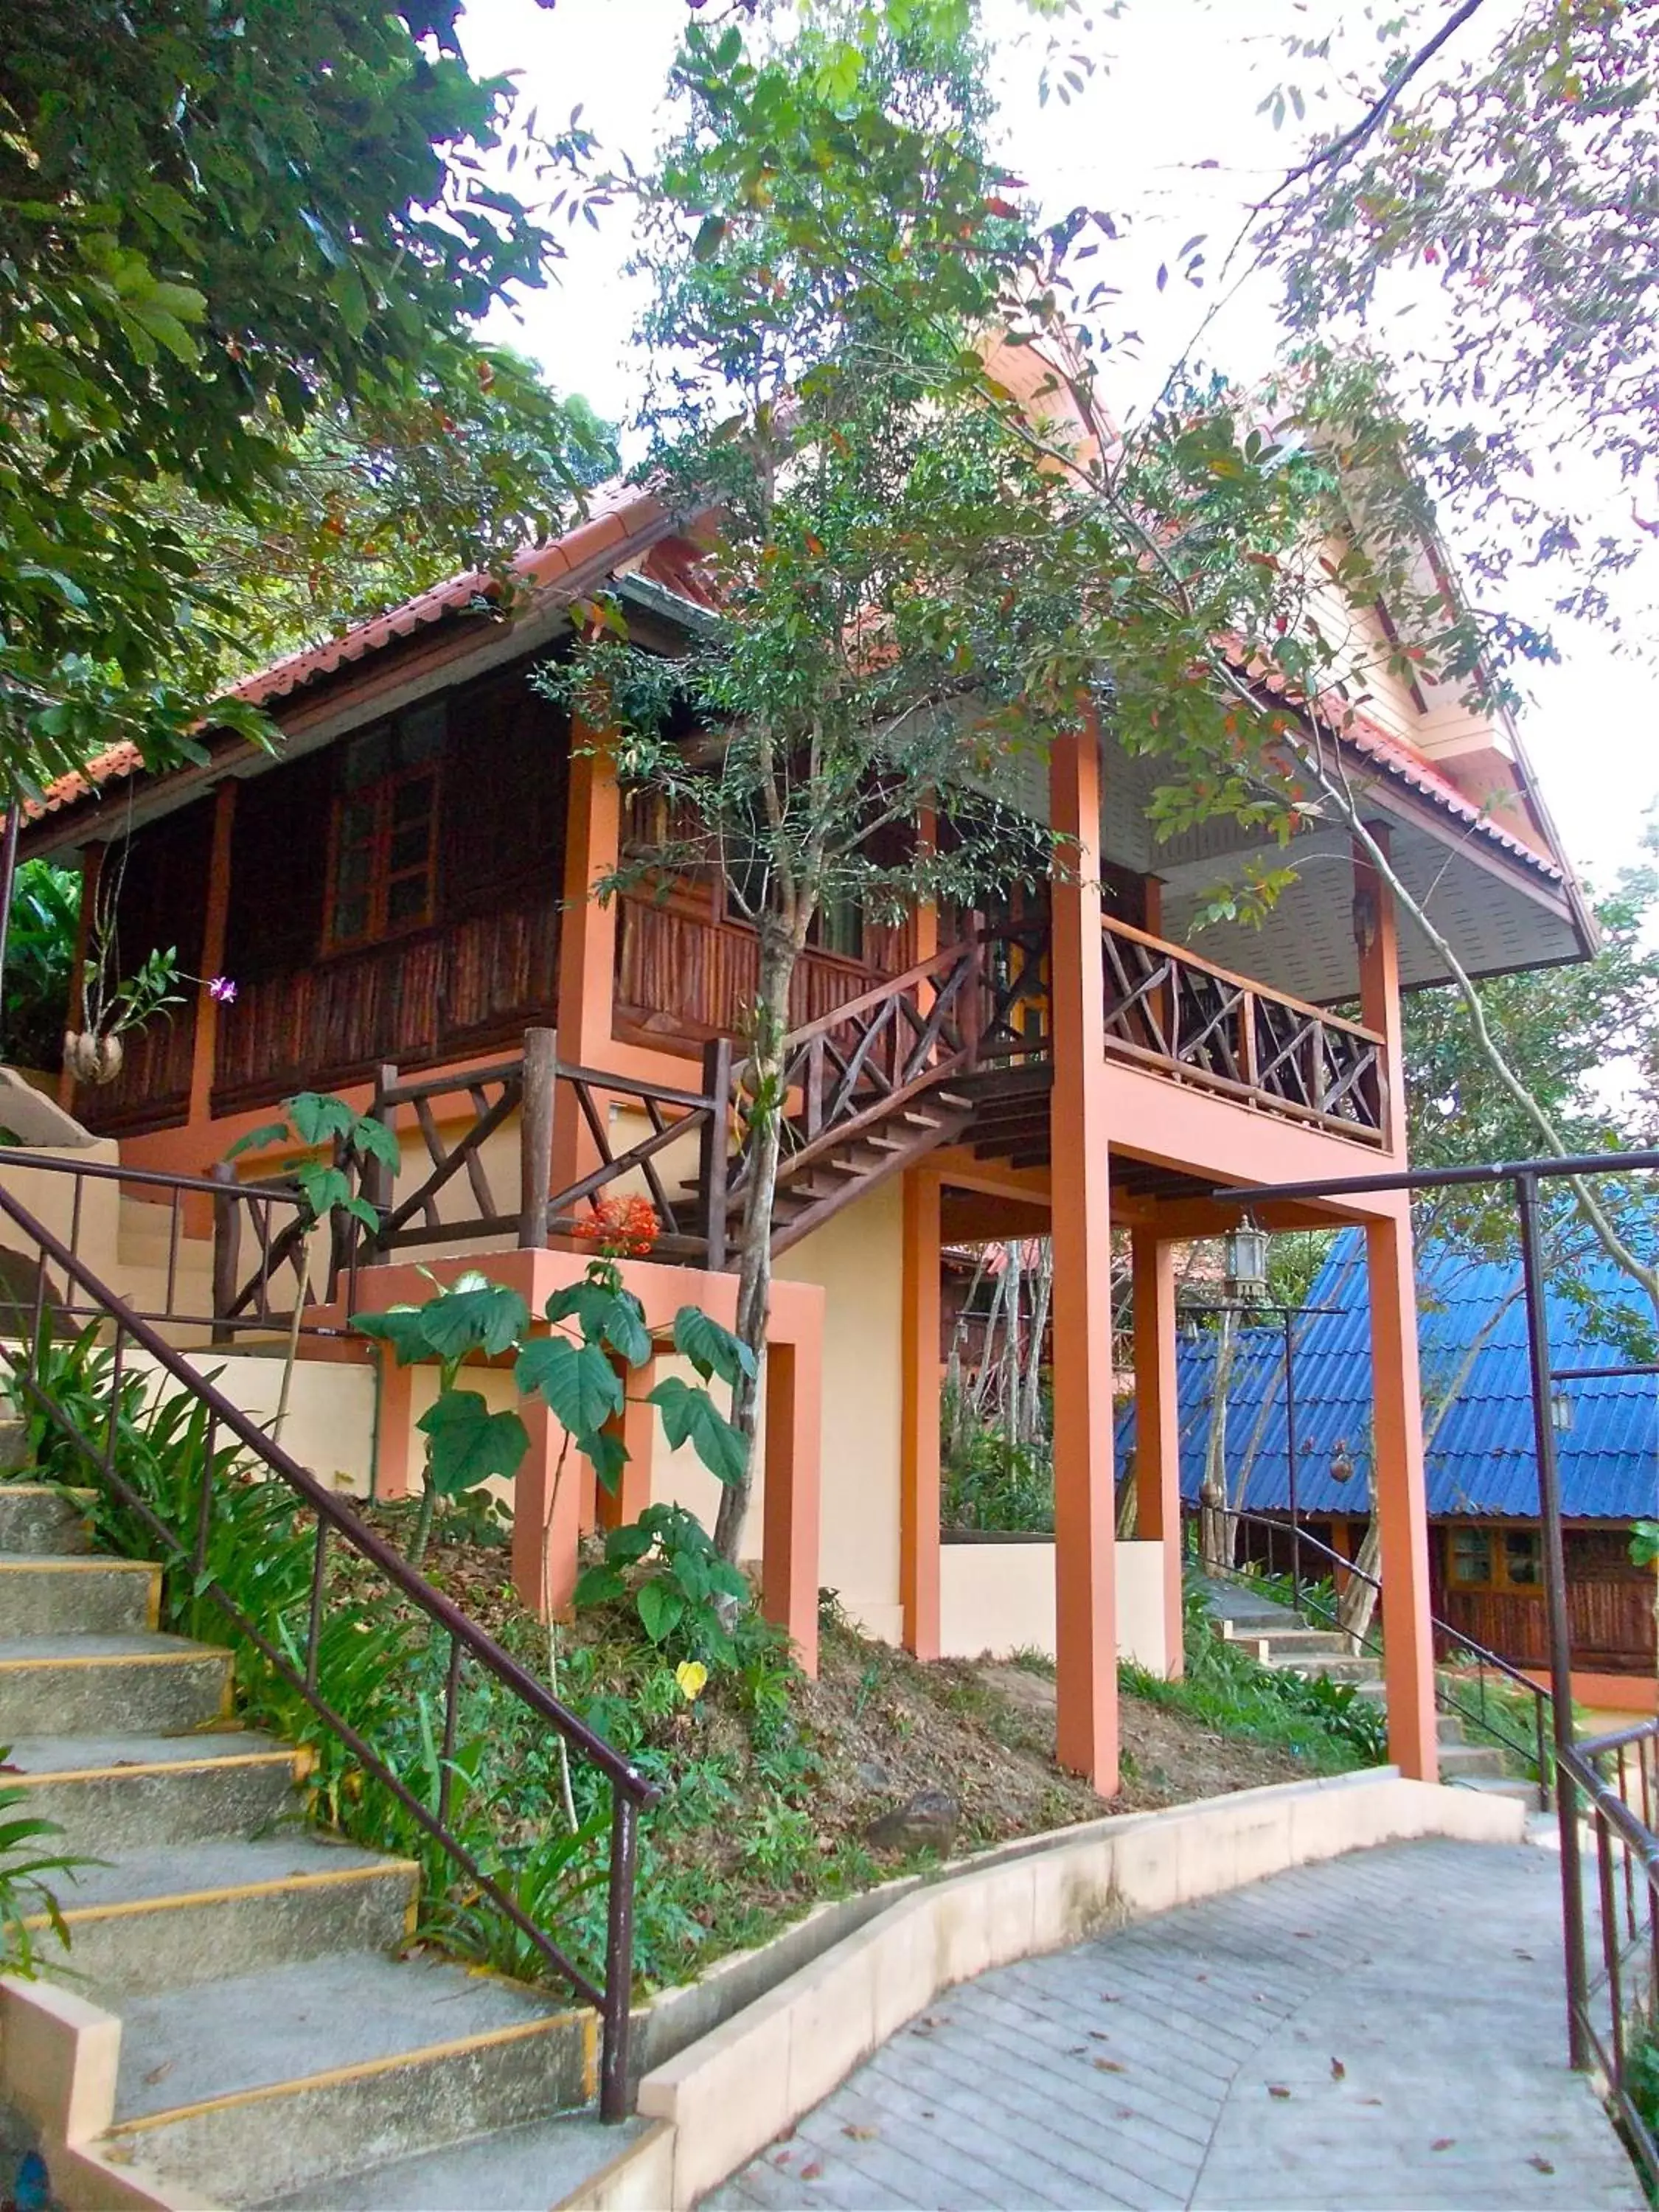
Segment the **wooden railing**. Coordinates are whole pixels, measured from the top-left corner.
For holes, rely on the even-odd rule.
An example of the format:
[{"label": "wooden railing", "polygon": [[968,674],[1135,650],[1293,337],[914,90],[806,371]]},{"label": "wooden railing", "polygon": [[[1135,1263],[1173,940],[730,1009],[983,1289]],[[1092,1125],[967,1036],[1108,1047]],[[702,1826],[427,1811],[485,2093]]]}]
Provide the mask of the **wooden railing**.
[{"label": "wooden railing", "polygon": [[[640,896],[623,896],[619,899],[615,1006],[619,1030],[699,1043],[714,1034],[735,1035],[742,1030],[758,989],[758,944],[752,927]],[[792,985],[788,1018],[793,1028],[823,1018],[868,988],[879,988],[894,963],[904,959],[908,933],[896,929],[877,932],[870,961],[855,960],[810,947],[800,955]]]},{"label": "wooden railing", "polygon": [[[941,949],[899,975],[792,1031],[783,1042],[782,1082],[788,1135],[784,1158],[792,1173],[884,1119],[946,1077],[966,1069],[975,1058],[969,1014],[981,948],[971,941]],[[743,1133],[727,1176],[727,1196],[740,1194],[747,1179],[750,1155],[743,1102],[753,1079],[747,1060],[732,1067],[732,1101]]]},{"label": "wooden railing", "polygon": [[[1387,1118],[1383,1038],[1358,1024],[1261,985],[1120,921],[1103,920],[1104,977],[1103,1048],[1107,1054],[1270,1111],[1376,1144],[1386,1140]],[[1050,1044],[1048,926],[1040,921],[1014,925],[987,933],[981,979],[979,1054],[981,1060],[1046,1059]]]}]

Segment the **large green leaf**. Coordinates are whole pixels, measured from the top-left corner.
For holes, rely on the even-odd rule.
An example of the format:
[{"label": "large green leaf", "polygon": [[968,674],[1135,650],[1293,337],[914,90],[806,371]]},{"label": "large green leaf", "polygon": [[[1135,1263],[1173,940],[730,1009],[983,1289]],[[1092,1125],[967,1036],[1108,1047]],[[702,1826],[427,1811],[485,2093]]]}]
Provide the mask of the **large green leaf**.
[{"label": "large green leaf", "polygon": [[343,1100],[331,1094],[302,1091],[284,1102],[299,1139],[308,1145],[318,1145],[349,1133],[357,1118],[353,1109]]},{"label": "large green leaf", "polygon": [[751,1349],[701,1309],[689,1305],[679,1309],[673,1323],[673,1343],[706,1382],[716,1373],[726,1383],[735,1384],[740,1374],[753,1377],[757,1365]]},{"label": "large green leaf", "polygon": [[428,1461],[434,1486],[444,1496],[453,1496],[495,1477],[514,1476],[529,1447],[528,1433],[520,1415],[508,1410],[492,1413],[482,1394],[466,1389],[444,1392],[416,1424],[429,1440]]},{"label": "large green leaf", "polygon": [[437,1295],[424,1309],[427,1335],[434,1352],[442,1358],[453,1358],[477,1350],[491,1358],[503,1354],[519,1340],[528,1324],[528,1308],[520,1295],[511,1288],[480,1279],[465,1287],[453,1287]]},{"label": "large green leaf", "polygon": [[659,1408],[669,1446],[676,1449],[689,1441],[705,1467],[723,1484],[741,1482],[748,1465],[748,1449],[744,1437],[718,1412],[706,1390],[686,1383],[682,1377],[667,1376],[648,1395],[648,1401]]},{"label": "large green leaf", "polygon": [[592,1439],[623,1405],[623,1389],[605,1353],[593,1344],[575,1345],[567,1338],[556,1335],[532,1340],[521,1350],[515,1370],[519,1390],[525,1395],[539,1393],[562,1425],[578,1439]]},{"label": "large green leaf", "polygon": [[684,1615],[686,1600],[680,1591],[659,1577],[644,1583],[636,1593],[636,1606],[641,1622],[653,1642],[661,1644]]},{"label": "large green leaf", "polygon": [[607,1429],[584,1435],[582,1448],[592,1466],[599,1483],[610,1494],[616,1494],[629,1455],[620,1437]]},{"label": "large green leaf", "polygon": [[398,1365],[409,1365],[435,1356],[426,1329],[426,1309],[402,1305],[378,1312],[360,1313],[351,1316],[351,1326],[364,1335],[392,1344]]},{"label": "large green leaf", "polygon": [[585,1279],[552,1294],[544,1310],[549,1321],[556,1324],[574,1317],[586,1342],[607,1344],[632,1366],[642,1365],[651,1358],[653,1345],[641,1304],[633,1293]]}]

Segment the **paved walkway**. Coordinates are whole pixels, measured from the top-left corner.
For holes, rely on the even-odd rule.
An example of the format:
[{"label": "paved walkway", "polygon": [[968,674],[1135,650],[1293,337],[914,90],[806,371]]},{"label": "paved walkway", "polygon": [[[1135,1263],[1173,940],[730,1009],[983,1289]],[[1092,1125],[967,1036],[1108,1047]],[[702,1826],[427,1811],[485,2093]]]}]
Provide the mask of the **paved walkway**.
[{"label": "paved walkway", "polygon": [[1587,2083],[1565,2069],[1559,1944],[1559,1860],[1545,1850],[1431,1841],[1385,1847],[1286,1874],[1054,1956],[996,1971],[940,1998],[796,2128],[704,2202],[714,2208],[872,2208],[1090,2207],[1319,2208],[1319,2212],[1376,2208],[1642,2208],[1636,2174]]}]

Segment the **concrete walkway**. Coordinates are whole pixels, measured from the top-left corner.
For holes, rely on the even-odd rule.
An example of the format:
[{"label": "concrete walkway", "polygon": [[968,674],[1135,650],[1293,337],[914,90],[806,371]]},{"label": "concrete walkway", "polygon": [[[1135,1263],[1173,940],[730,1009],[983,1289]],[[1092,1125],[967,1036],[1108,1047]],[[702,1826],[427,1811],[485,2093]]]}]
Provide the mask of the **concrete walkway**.
[{"label": "concrete walkway", "polygon": [[872,2208],[1090,2207],[1319,2208],[1319,2212],[1376,2208],[1643,2208],[1638,2179],[1587,2082],[1566,2070],[1559,1959],[1559,1860],[1544,1850],[1430,1841],[1389,1846],[1285,1874],[1053,1956],[995,1971],[942,1997],[778,2142],[704,2202],[707,2208]]}]

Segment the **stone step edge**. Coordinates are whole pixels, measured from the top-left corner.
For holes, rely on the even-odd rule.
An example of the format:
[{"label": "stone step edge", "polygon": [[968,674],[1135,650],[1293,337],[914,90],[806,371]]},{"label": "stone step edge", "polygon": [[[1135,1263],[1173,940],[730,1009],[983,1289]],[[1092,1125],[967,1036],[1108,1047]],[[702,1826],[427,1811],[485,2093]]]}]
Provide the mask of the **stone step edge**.
[{"label": "stone step edge", "polygon": [[435,2064],[457,2057],[567,2033],[574,2025],[582,2032],[584,2087],[590,2100],[598,2092],[598,2021],[592,2011],[571,2009],[428,2044],[413,2044],[407,2049],[268,2083],[261,2083],[128,2118],[113,2118],[100,2139],[110,2145],[124,2145],[130,2137],[152,2135],[163,2129],[196,2118],[379,2077],[407,2067]]},{"label": "stone step edge", "polygon": [[[335,1869],[316,1869],[241,1883],[220,1884],[205,1889],[162,1893],[142,1898],[116,1899],[81,1907],[60,1903],[60,1918],[71,1928],[165,1911],[190,1909],[289,1893],[313,1891],[359,1882],[395,1879],[411,1883],[406,1917],[408,1940],[414,1940],[418,1911],[420,1868],[416,1862],[389,1856],[374,1864]],[[29,1931],[43,1930],[52,1925],[51,1916],[45,1912],[26,1917],[22,1923]]]},{"label": "stone step edge", "polygon": [[[123,2024],[118,2014],[68,1988],[46,1981],[0,1976],[0,2095],[9,2100],[40,2136],[56,2195],[70,2212],[222,2212],[198,2191],[177,2185],[133,2153],[127,2138],[143,2138],[165,2120],[321,2082],[368,2076],[386,2068],[580,2024],[586,2039],[585,2075],[597,2082],[598,2022],[590,2011],[562,2011],[538,2021],[478,2034],[281,2085],[267,2085],[123,2124],[115,2112]],[[642,2198],[610,2194],[613,2168],[626,2185],[628,2160],[619,2158],[584,2185],[569,2202],[600,2212],[637,2212],[667,2203],[665,2190]],[[659,2142],[662,2130],[654,2130],[665,2185],[668,2168]],[[602,2184],[607,2193],[590,2197],[586,2192]],[[648,2136],[632,2148],[647,2148]]]},{"label": "stone step edge", "polygon": [[94,1765],[14,1771],[7,1776],[7,1787],[26,1789],[202,1772],[220,1773],[250,1767],[283,1765],[291,1771],[296,1784],[304,1782],[314,1761],[314,1753],[305,1748],[276,1747],[269,1750],[238,1752],[211,1758],[199,1754],[191,1736],[178,1738],[183,1755],[176,1759],[137,1760]]}]

